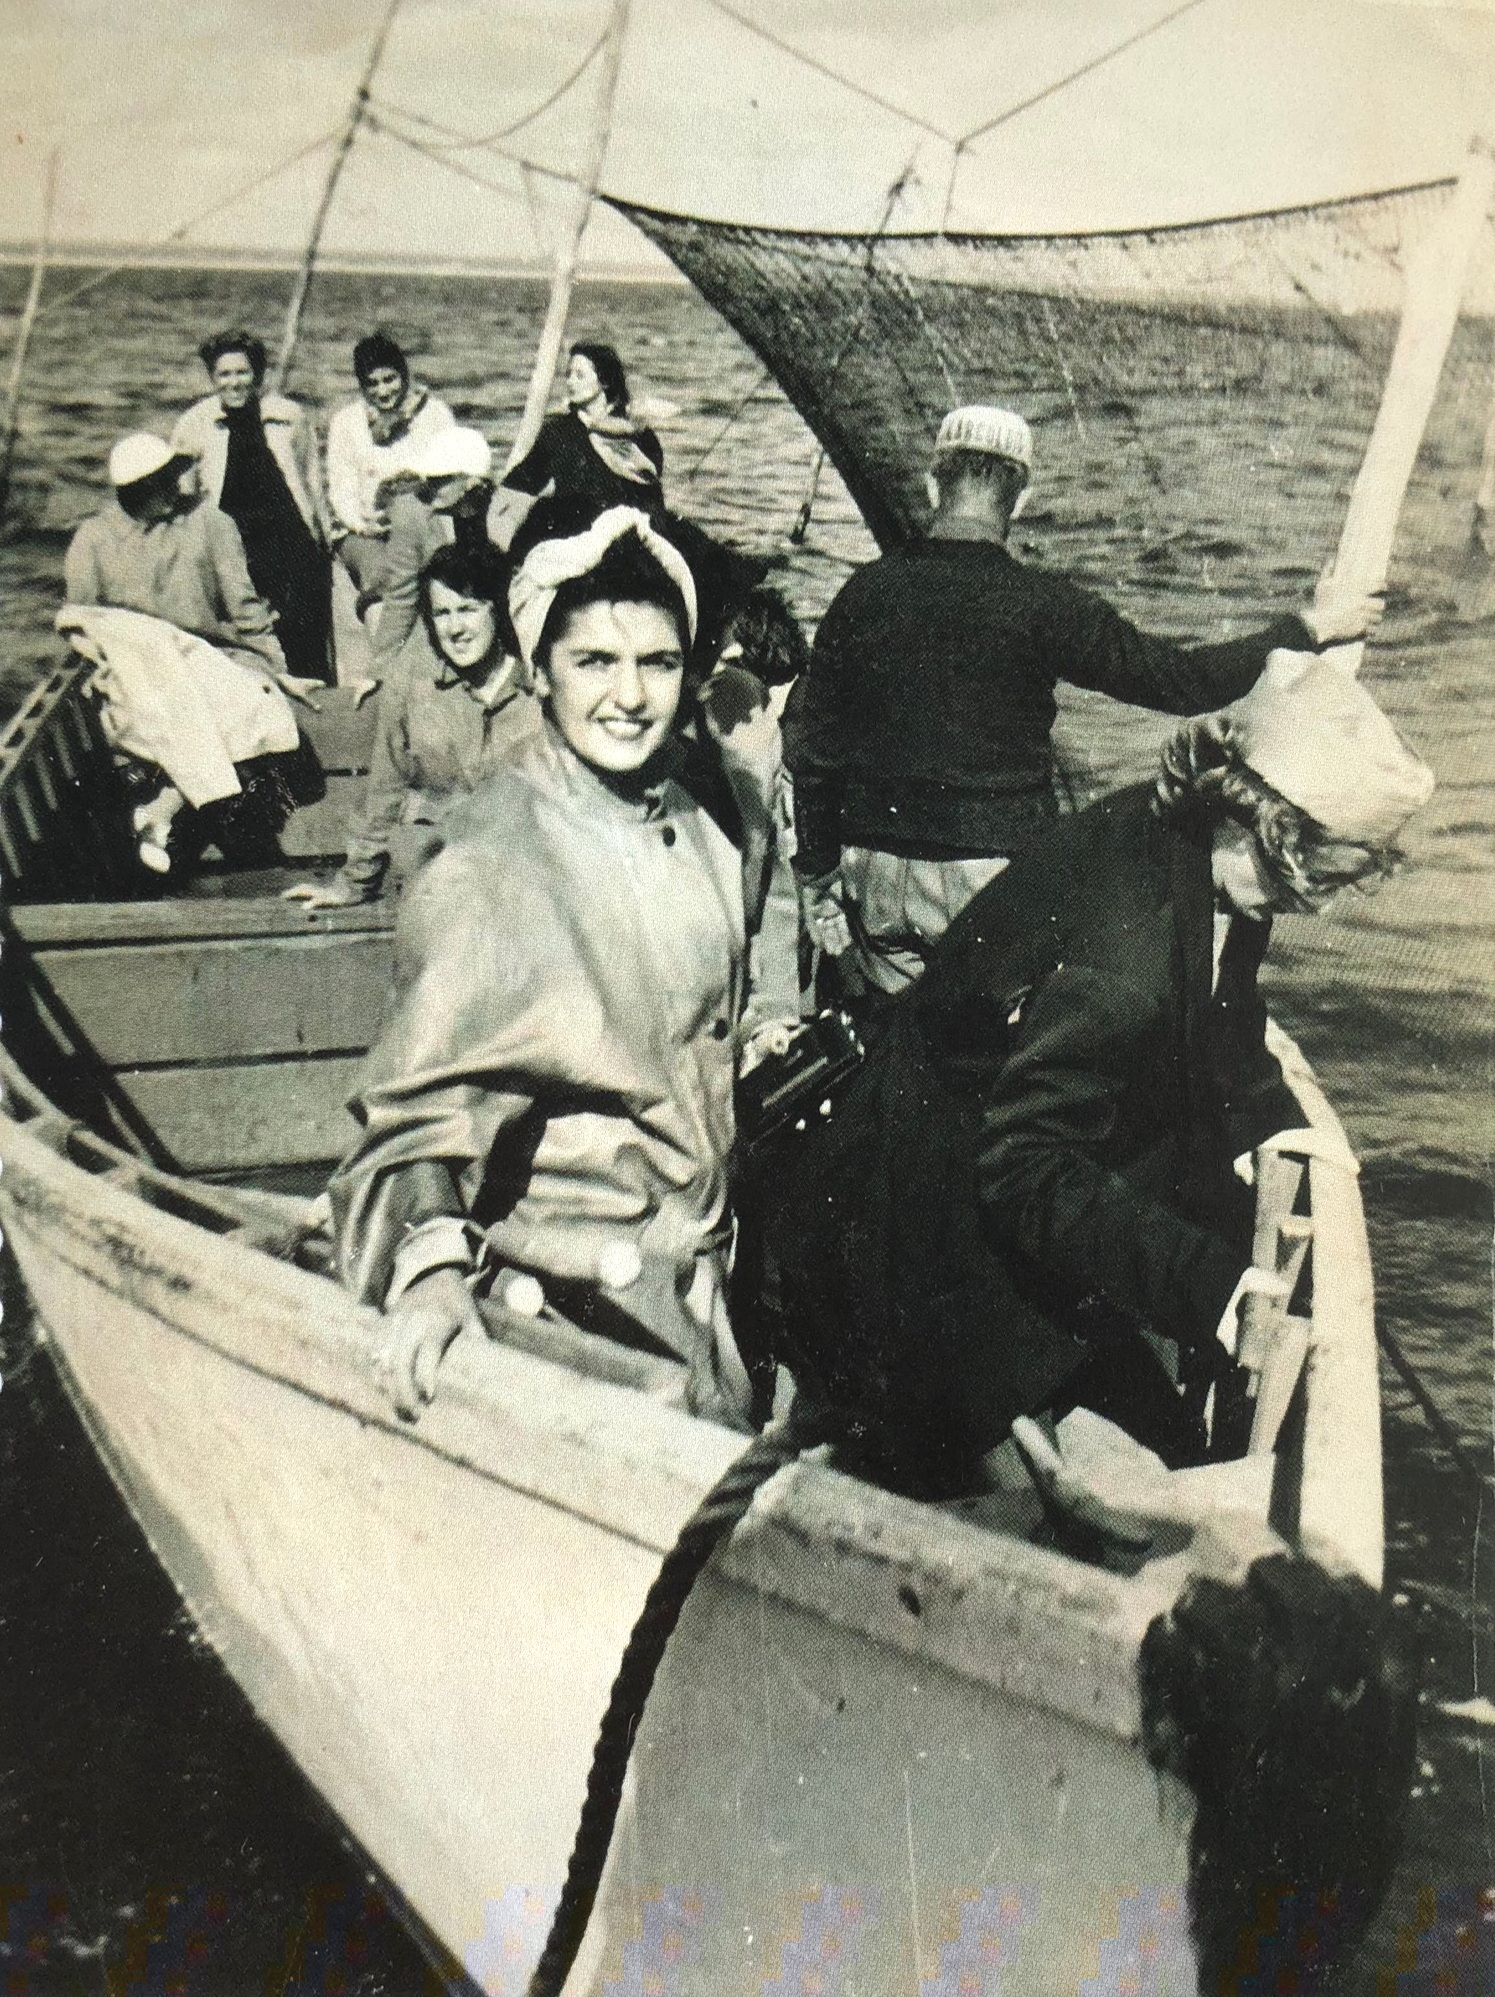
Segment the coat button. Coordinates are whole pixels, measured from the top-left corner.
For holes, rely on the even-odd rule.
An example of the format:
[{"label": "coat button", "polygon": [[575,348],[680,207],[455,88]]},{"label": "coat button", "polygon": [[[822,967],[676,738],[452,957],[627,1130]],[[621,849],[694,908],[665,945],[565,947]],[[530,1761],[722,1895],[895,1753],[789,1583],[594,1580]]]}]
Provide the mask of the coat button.
[{"label": "coat button", "polygon": [[672,847],[676,842],[677,834],[674,826],[667,824],[662,828],[661,835],[665,847]]},{"label": "coat button", "polygon": [[727,1039],[730,1030],[729,1023],[725,1018],[719,1017],[712,1022],[711,1032],[714,1038],[719,1041]]}]

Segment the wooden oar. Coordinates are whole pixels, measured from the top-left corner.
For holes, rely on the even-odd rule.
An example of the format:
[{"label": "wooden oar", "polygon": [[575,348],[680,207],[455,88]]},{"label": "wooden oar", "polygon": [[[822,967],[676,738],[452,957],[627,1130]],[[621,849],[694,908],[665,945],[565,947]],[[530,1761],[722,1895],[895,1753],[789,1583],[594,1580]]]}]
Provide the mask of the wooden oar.
[{"label": "wooden oar", "polygon": [[[1376,591],[1384,587],[1401,509],[1436,394],[1463,297],[1474,252],[1495,194],[1495,152],[1482,136],[1473,140],[1451,198],[1408,261],[1402,318],[1377,417],[1351,496],[1334,564],[1334,578],[1353,591]],[[1330,656],[1348,672],[1359,671],[1364,645],[1338,647]]]}]

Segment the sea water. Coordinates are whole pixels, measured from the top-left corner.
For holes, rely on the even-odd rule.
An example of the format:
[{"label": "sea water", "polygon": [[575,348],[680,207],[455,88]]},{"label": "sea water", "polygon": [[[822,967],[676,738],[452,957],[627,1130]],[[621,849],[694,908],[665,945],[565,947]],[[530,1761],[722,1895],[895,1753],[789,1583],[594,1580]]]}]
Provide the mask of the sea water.
[{"label": "sea water", "polygon": [[[24,1298],[8,1270],[0,1358],[0,1963],[5,1991],[408,1992],[434,1987],[418,1950],[195,1631],[120,1502],[31,1337]],[[1317,921],[1279,924],[1267,983],[1274,1011],[1306,1049],[1361,1155],[1381,1311],[1475,1457],[1489,1463],[1492,1404],[1491,1272],[1492,1014],[1495,978],[1495,580],[1466,550],[1480,427],[1446,394],[1418,466],[1393,576],[1393,610],[1366,679],[1439,773],[1440,791],[1406,836],[1407,868],[1378,892]],[[1397,1881],[1349,1986],[1358,1992],[1482,1994],[1495,1988],[1495,1843],[1486,1791],[1495,1779],[1495,1578],[1490,1527],[1394,1376],[1383,1374],[1390,1585],[1426,1662],[1419,1766]],[[243,323],[273,341],[289,280],[283,273],[196,272],[55,273],[43,317],[32,348],[10,508],[0,533],[0,699],[12,706],[58,653],[51,631],[68,533],[101,500],[103,458],[123,430],[161,429],[207,387],[193,349],[215,327]],[[1036,498],[1020,528],[1022,554],[1082,573],[1155,629],[1222,636],[1306,595],[1323,550],[1294,538],[1294,518],[1321,518],[1324,479],[1347,483],[1351,457],[1286,466],[1270,547],[1229,520],[1196,519],[1189,537],[1150,530],[1146,481],[1182,477],[1222,414],[1194,387],[1148,408],[1107,409],[1072,450],[1041,431]],[[790,537],[815,473],[815,443],[754,358],[698,297],[678,287],[598,284],[577,293],[571,332],[617,344],[639,390],[677,406],[661,427],[671,504],[777,563],[776,579],[810,622],[871,543],[833,473],[820,477],[808,534]],[[516,425],[544,291],[520,280],[326,275],[314,291],[292,390],[322,414],[352,393],[347,354],[356,335],[383,323],[416,355],[418,373],[502,447]],[[1067,699],[1059,734],[1077,792],[1144,774],[1163,726],[1092,698]],[[1270,441],[1275,409],[1236,390],[1228,418]],[[0,350],[12,328],[24,274],[0,271]]]}]

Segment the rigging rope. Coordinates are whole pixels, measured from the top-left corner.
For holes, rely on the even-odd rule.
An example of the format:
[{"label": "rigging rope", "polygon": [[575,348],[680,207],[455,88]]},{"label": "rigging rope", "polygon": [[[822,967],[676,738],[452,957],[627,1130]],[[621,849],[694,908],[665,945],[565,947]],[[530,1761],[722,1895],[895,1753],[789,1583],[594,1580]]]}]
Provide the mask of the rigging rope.
[{"label": "rigging rope", "polygon": [[[164,248],[184,240],[190,232],[336,139],[342,129],[341,124],[303,146],[228,195],[223,197],[180,224],[151,248]],[[43,306],[37,317],[43,317],[59,311],[108,280],[136,266],[130,262],[112,266],[93,275]]]},{"label": "rigging rope", "polygon": [[1061,78],[952,140],[961,150],[1101,68],[1126,51],[1134,47],[1197,6],[1203,4],[1203,0],[1182,0],[1182,4]]},{"label": "rigging rope", "polygon": [[830,68],[825,63],[788,43],[723,0],[707,0],[713,9],[806,67],[813,70],[839,86],[950,145],[958,143],[955,135]]},{"label": "rigging rope", "polygon": [[542,102],[513,122],[490,134],[472,137],[458,136],[444,142],[444,149],[457,150],[484,148],[497,145],[541,118],[571,90],[602,51],[608,41],[609,29],[605,28],[580,61],[566,77]]},{"label": "rigging rope", "polygon": [[[442,151],[433,149],[410,134],[402,133],[385,122],[379,114],[370,111],[365,113],[364,124],[373,133],[405,147],[459,177],[501,198],[523,204],[526,196],[474,172],[471,168],[452,158]],[[531,218],[533,223],[533,204],[531,204]]]},{"label": "rigging rope", "polygon": [[[468,136],[425,115],[394,104],[388,100],[375,98],[370,101],[381,115],[381,127],[387,135],[422,150],[422,143],[390,126],[387,121],[390,116],[437,133],[445,139],[467,141]],[[580,176],[545,165],[520,152],[509,149],[490,139],[486,143],[486,149],[525,172],[575,188],[585,188],[586,184]],[[459,145],[452,150],[463,150]]]},{"label": "rigging rope", "polygon": [[793,1403],[783,1423],[764,1432],[736,1459],[687,1521],[649,1591],[626,1648],[597,1737],[584,1802],[562,1892],[543,1951],[529,1983],[527,1997],[559,1997],[574,1964],[592,1912],[609,1849],[636,1731],[669,1641],[697,1579],[715,1551],[745,1517],[758,1491],[776,1472],[831,1436],[824,1415],[809,1414]]}]

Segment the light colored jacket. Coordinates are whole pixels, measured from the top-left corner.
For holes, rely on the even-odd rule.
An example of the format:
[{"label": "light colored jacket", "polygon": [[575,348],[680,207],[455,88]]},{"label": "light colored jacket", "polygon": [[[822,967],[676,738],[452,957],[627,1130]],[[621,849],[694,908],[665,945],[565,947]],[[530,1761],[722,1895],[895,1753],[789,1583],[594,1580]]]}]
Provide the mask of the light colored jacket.
[{"label": "light colored jacket", "polygon": [[399,434],[382,444],[371,432],[368,407],[361,396],[335,412],[328,423],[326,458],[326,490],[333,536],[346,534],[377,535],[388,530],[377,501],[381,484],[408,468],[412,453],[432,436],[454,426],[456,417],[445,402],[424,389],[415,391],[421,398],[399,427]]},{"label": "light colored jacket", "polygon": [[[267,442],[304,520],[317,540],[326,540],[326,515],[316,437],[312,422],[302,406],[273,390],[261,396],[260,407]],[[190,407],[177,422],[170,439],[171,449],[197,459],[199,490],[216,506],[221,498],[227,465],[228,429],[217,395],[209,395]]]},{"label": "light colored jacket", "polygon": [[241,651],[276,673],[285,671],[285,658],[275,633],[273,612],[251,583],[241,539],[235,523],[213,505],[201,501],[171,519],[147,526],[133,519],[115,501],[77,528],[64,560],[65,590],[69,604],[111,606],[162,619],[230,651]]},{"label": "light colored jacket", "polygon": [[747,946],[742,852],[677,777],[667,776],[640,802],[619,799],[547,724],[445,821],[446,845],[408,890],[397,926],[395,1014],[369,1059],[354,1109],[364,1131],[331,1183],[341,1277],[358,1296],[382,1303],[406,1231],[458,1206],[431,1196],[433,1170],[456,1185],[468,1216],[485,1189],[504,1188],[497,1217],[482,1215],[490,1251],[506,1265],[563,1281],[596,1282],[609,1269],[635,1267],[616,1304],[697,1367],[710,1371],[710,1335],[687,1301],[718,1285],[729,1234],[728,1163],[734,1139],[734,1053],[744,996]]}]

